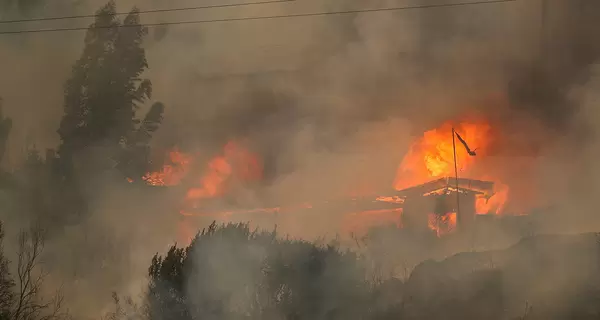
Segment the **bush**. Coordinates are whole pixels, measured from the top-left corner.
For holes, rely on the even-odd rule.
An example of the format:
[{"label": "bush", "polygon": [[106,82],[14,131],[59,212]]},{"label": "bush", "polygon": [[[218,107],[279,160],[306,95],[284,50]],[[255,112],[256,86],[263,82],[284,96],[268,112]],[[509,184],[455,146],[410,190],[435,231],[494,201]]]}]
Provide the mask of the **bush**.
[{"label": "bush", "polygon": [[340,250],[335,246],[318,246],[309,242],[278,238],[276,231],[268,232],[251,231],[248,224],[212,225],[199,233],[187,248],[179,248],[175,245],[163,256],[155,255],[149,270],[150,281],[147,300],[150,319],[357,319],[368,310],[366,303],[368,299],[369,288],[365,280],[365,273],[360,260],[354,253]]}]

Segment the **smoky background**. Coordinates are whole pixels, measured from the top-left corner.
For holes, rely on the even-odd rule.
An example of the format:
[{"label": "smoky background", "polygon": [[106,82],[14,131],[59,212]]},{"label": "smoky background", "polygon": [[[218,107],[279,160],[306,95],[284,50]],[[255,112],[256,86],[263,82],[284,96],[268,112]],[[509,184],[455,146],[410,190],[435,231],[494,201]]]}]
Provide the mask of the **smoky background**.
[{"label": "smoky background", "polygon": [[[154,98],[167,104],[164,122],[154,140],[157,158],[174,145],[210,159],[230,139],[242,139],[263,159],[264,177],[261,185],[241,191],[235,197],[239,207],[324,199],[364,188],[376,193],[391,193],[397,167],[415,137],[449,119],[459,119],[476,113],[487,118],[498,133],[494,157],[485,162],[490,170],[501,170],[516,193],[533,189],[560,214],[545,222],[550,230],[573,232],[597,230],[599,221],[596,214],[597,172],[597,70],[593,66],[599,53],[594,26],[600,12],[591,1],[538,0],[381,12],[153,27],[145,42]],[[82,222],[63,228],[49,240],[48,247],[56,256],[57,282],[65,282],[76,313],[89,315],[106,306],[113,290],[136,293],[145,279],[145,270],[151,255],[176,241],[179,201],[174,190],[150,194],[92,181],[93,189],[92,214]],[[32,34],[0,35],[0,91],[6,113],[14,122],[5,168],[16,168],[23,161],[28,148],[55,147],[58,143],[57,129],[62,113],[63,84],[82,49],[83,31]],[[298,13],[455,3],[460,1],[424,0],[414,1],[298,0],[285,3],[142,15],[143,23],[293,14]],[[258,223],[258,227],[271,228],[276,222],[280,231],[301,238],[313,239],[337,234],[344,216],[313,210],[301,217],[285,216]],[[91,13],[105,2],[64,0],[23,2],[4,0],[1,19]],[[140,10],[198,5],[196,1],[152,1],[118,1],[119,11],[127,11],[135,4]],[[90,19],[19,24],[24,29],[88,26]],[[398,250],[419,251],[417,243],[399,243],[390,238],[382,253]],[[27,217],[10,218],[15,225],[26,223]],[[221,3],[207,0],[206,5]],[[72,243],[82,243],[80,250]]]}]

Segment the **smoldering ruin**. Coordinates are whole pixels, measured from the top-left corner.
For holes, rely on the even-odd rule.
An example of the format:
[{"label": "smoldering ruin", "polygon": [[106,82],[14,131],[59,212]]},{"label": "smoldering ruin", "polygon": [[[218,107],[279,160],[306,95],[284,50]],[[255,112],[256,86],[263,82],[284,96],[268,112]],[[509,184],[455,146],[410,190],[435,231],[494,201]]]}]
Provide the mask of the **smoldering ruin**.
[{"label": "smoldering ruin", "polygon": [[407,1],[291,0],[278,2],[160,1],[0,0],[0,156],[2,160],[0,194],[3,248],[0,257],[0,319],[108,318],[197,319],[597,319],[599,226],[595,194],[598,190],[597,105],[600,4],[590,0],[411,0]]}]

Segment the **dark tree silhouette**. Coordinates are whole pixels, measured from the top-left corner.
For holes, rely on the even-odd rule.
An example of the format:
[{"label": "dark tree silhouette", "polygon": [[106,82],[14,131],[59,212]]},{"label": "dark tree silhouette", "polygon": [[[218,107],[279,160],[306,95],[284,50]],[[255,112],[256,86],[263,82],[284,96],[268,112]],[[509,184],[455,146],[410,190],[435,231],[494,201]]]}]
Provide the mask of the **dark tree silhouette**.
[{"label": "dark tree silhouette", "polygon": [[146,313],[144,309],[136,304],[130,297],[124,298],[126,299],[121,299],[116,292],[113,292],[112,296],[114,308],[106,313],[101,319],[104,320],[140,320],[147,319]]},{"label": "dark tree silhouette", "polygon": [[149,171],[149,167],[152,163],[150,156],[150,143],[153,135],[159,128],[163,120],[164,106],[162,103],[158,102],[151,106],[149,110],[146,114],[140,125],[127,141],[127,145],[119,161],[119,169],[129,177],[140,177]]},{"label": "dark tree silhouette", "polygon": [[142,43],[144,37],[147,33],[147,29],[141,25],[138,12],[135,8],[121,21],[117,18],[115,2],[111,1],[98,11],[96,19],[87,32],[85,39],[85,45],[82,55],[73,67],[71,78],[67,82],[65,88],[64,114],[58,130],[62,143],[59,149],[60,157],[68,162],[73,160],[73,156],[88,148],[101,148],[95,156],[102,155],[103,159],[98,159],[97,163],[104,169],[116,166],[127,167],[129,163],[139,165],[140,161],[130,159],[137,157],[146,158],[145,152],[138,154],[127,149],[139,144],[140,130],[148,134],[155,132],[162,117],[164,106],[157,104],[150,109],[145,122],[140,127],[140,120],[136,118],[139,109],[152,95],[152,85],[150,80],[141,78],[148,65]]},{"label": "dark tree silhouette", "polygon": [[59,289],[50,299],[45,299],[42,289],[47,275],[46,271],[42,268],[41,258],[44,247],[44,236],[42,230],[37,227],[32,227],[31,230],[19,232],[18,247],[16,266],[16,277],[15,286],[17,290],[10,315],[10,319],[19,320],[55,320],[68,318],[68,314],[63,311],[63,296]]},{"label": "dark tree silhouette", "polygon": [[13,289],[15,284],[9,270],[9,262],[4,253],[3,243],[4,237],[4,228],[2,223],[0,223],[0,319],[9,319],[10,314],[14,299],[14,293]]},{"label": "dark tree silhouette", "polygon": [[5,320],[54,320],[70,318],[63,308],[63,297],[59,289],[54,295],[45,296],[42,292],[47,273],[43,270],[41,258],[44,247],[44,238],[41,229],[33,227],[29,230],[22,230],[18,236],[18,248],[14,264],[14,277],[9,266],[11,262],[6,258],[2,244],[4,239],[3,223],[0,223],[0,319]]}]

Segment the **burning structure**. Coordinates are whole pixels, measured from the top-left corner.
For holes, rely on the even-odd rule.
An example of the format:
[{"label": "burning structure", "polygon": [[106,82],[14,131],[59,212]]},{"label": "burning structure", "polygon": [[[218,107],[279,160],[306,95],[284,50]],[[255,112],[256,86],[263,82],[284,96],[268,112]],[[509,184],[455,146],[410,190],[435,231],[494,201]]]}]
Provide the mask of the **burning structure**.
[{"label": "burning structure", "polygon": [[[532,30],[531,40],[531,59],[512,61],[516,66],[507,89],[500,88],[499,98],[490,104],[482,103],[480,108],[469,108],[468,115],[443,123],[427,123],[410,145],[394,176],[389,192],[377,194],[346,195],[337,200],[324,203],[305,198],[306,203],[288,205],[259,203],[256,208],[247,209],[246,205],[219,200],[233,193],[237,186],[261,181],[263,176],[261,156],[244,149],[244,143],[231,142],[206,161],[177,149],[170,151],[165,167],[147,174],[144,180],[150,185],[183,187],[181,215],[186,222],[195,217],[213,217],[218,220],[255,220],[255,215],[284,216],[297,215],[300,221],[306,210],[323,210],[324,214],[336,210],[346,212],[339,228],[345,231],[361,229],[374,224],[393,223],[416,230],[433,230],[441,235],[460,229],[469,228],[475,219],[490,220],[497,216],[524,215],[539,206],[547,205],[527,174],[534,170],[525,158],[535,152],[532,146],[541,144],[538,140],[553,140],[547,136],[539,138],[535,135],[522,139],[508,123],[516,122],[505,118],[499,126],[486,119],[472,117],[477,110],[482,110],[491,118],[506,117],[495,112],[513,114],[509,104],[514,104],[531,114],[535,118],[542,118],[554,127],[565,118],[554,104],[563,102],[553,93],[559,93],[596,59],[600,50],[597,42],[590,41],[599,30],[591,27],[596,21],[595,16],[599,3],[587,0],[557,1],[548,0],[528,5],[536,9],[523,11],[536,13],[526,21],[540,19],[540,32]],[[237,76],[228,76],[216,80],[212,77],[203,79],[200,87],[217,88],[244,81]],[[476,157],[463,148],[456,148],[456,162],[453,157],[453,127],[474,150]],[[249,76],[248,82],[271,82],[271,77],[294,78],[293,74],[279,73],[275,75]],[[497,155],[507,149],[524,156],[517,160],[498,159]],[[247,130],[237,130],[223,139],[247,137]],[[426,47],[424,51],[438,53],[437,48]],[[438,45],[438,41],[422,41],[423,46],[429,43]],[[500,137],[499,129],[511,137]],[[410,114],[393,114],[400,117],[410,117]],[[382,95],[380,86],[376,86],[378,96]],[[455,114],[445,114],[439,117],[455,117]],[[439,32],[440,27],[435,27],[430,32]],[[420,61],[424,52],[417,52]],[[494,103],[501,104],[500,108],[492,107]],[[357,178],[358,190],[363,187]],[[454,167],[455,162],[458,168],[455,176]],[[526,122],[527,127],[536,125]],[[533,143],[521,141],[530,139]],[[511,165],[502,162],[512,161]],[[451,177],[460,177],[457,181]]]},{"label": "burning structure", "polygon": [[404,199],[403,204],[403,226],[415,230],[435,230],[438,236],[459,229],[465,229],[473,224],[476,214],[476,203],[478,198],[489,199],[493,194],[493,182],[468,179],[442,178],[430,182],[399,191],[398,196]]},{"label": "burning structure", "polygon": [[[265,216],[276,224],[282,219],[289,220],[296,216],[299,222],[309,211],[344,217],[339,229],[344,232],[362,233],[372,226],[393,223],[412,232],[435,232],[439,237],[459,230],[466,231],[473,225],[478,216],[504,215],[510,189],[501,173],[495,171],[493,166],[488,163],[494,141],[490,124],[483,120],[468,122],[448,122],[435,129],[427,131],[413,142],[400,164],[394,180],[394,190],[384,195],[372,194],[335,196],[331,199],[292,204],[257,205],[232,201],[229,196],[260,181],[263,170],[259,155],[252,152],[241,143],[233,142],[226,144],[221,153],[209,159],[200,171],[194,164],[198,157],[174,149],[169,153],[167,163],[161,170],[147,174],[144,179],[147,184],[157,186],[179,186],[185,189],[184,201],[180,211],[184,225],[196,218],[224,221],[262,221]],[[463,148],[454,141],[454,128]]]}]

